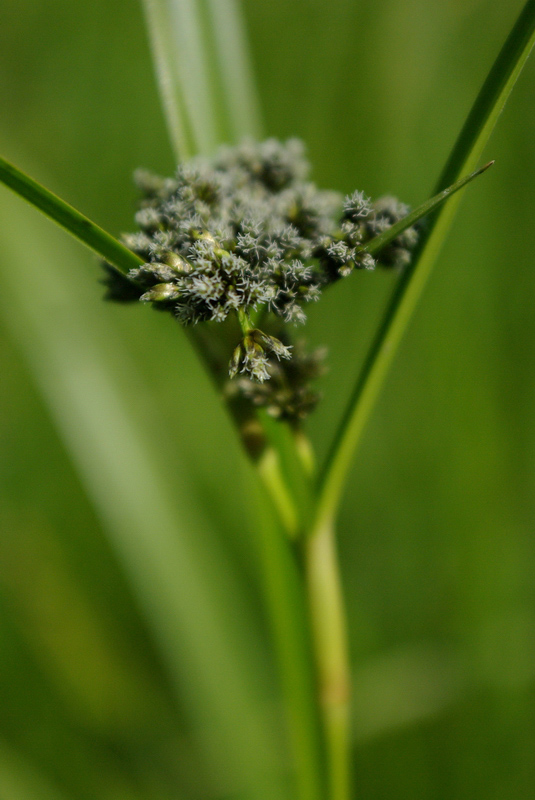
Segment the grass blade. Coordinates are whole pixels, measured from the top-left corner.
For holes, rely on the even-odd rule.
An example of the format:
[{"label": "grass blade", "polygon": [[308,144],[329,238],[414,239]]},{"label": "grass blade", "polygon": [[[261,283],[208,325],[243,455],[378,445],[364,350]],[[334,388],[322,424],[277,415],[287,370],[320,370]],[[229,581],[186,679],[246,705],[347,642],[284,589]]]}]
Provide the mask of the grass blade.
[{"label": "grass blade", "polygon": [[176,61],[177,57],[171,28],[168,23],[168,14],[165,3],[160,0],[143,0],[143,7],[149,36],[150,46],[160,94],[161,102],[167,124],[169,136],[177,164],[191,157],[193,150],[183,94],[180,84],[176,77]]},{"label": "grass blade", "polygon": [[[457,195],[436,213],[411,267],[401,276],[363,366],[336,434],[320,479],[315,529],[322,530],[335,516],[350,465],[362,431],[374,405],[392,360],[441,247],[451,226],[461,195]],[[463,128],[439,181],[437,191],[456,181],[462,173],[474,168],[535,42],[535,0],[528,0],[488,75]]]},{"label": "grass blade", "polygon": [[180,160],[199,153],[209,155],[221,142],[221,122],[217,113],[218,101],[211,77],[209,47],[202,24],[200,4],[194,0],[143,0],[151,41],[153,57],[159,81],[161,96],[175,153]]},{"label": "grass blade", "polygon": [[91,220],[4,159],[0,157],[0,181],[66,230],[92,250],[103,258],[120,272],[124,274],[143,263],[141,259]]},{"label": "grass blade", "polygon": [[258,798],[265,783],[267,796],[284,796],[274,754],[272,726],[258,710],[255,645],[249,648],[251,632],[245,590],[234,578],[226,556],[216,539],[209,536],[209,526],[193,505],[186,475],[168,474],[148,427],[135,415],[129,397],[145,397],[144,407],[157,414],[157,406],[128,358],[90,279],[84,272],[71,269],[73,255],[67,241],[55,240],[54,231],[36,226],[31,240],[7,233],[27,230],[27,222],[13,203],[1,210],[6,223],[1,239],[5,265],[16,262],[28,282],[39,287],[39,292],[27,292],[13,270],[5,269],[1,311],[49,407],[61,437],[130,582],[160,650],[180,702],[186,708],[206,763],[215,773],[227,775],[236,789]]},{"label": "grass blade", "polygon": [[405,230],[413,225],[418,221],[431,213],[456,192],[462,188],[493,165],[495,161],[491,161],[482,167],[476,170],[469,175],[461,179],[423,203],[399,221],[374,238],[364,246],[357,249],[362,252],[367,252],[373,255],[377,254]]},{"label": "grass blade", "polygon": [[260,112],[241,13],[234,0],[142,0],[146,19],[162,104],[176,160],[183,161],[198,153],[208,154],[225,141],[238,141],[245,136],[259,138],[261,134]]},{"label": "grass blade", "polygon": [[236,0],[207,0],[210,31],[214,46],[216,74],[219,78],[224,111],[228,119],[228,133],[230,141],[236,142],[246,136],[257,139],[261,137],[262,129],[259,100],[247,45],[247,39],[242,16]]},{"label": "grass blade", "polygon": [[533,47],[535,39],[534,29],[535,7],[535,0],[527,0],[522,10],[489,73],[475,101],[445,166],[436,187],[437,192],[455,180],[462,173],[473,169],[481,157],[484,148],[504,107],[508,97],[522,70]]}]

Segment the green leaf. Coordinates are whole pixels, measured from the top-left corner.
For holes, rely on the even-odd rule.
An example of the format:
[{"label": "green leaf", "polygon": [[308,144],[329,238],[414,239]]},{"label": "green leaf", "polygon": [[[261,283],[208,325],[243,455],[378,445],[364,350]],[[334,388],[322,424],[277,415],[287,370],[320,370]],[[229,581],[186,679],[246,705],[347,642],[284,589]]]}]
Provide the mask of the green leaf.
[{"label": "green leaf", "polygon": [[178,76],[180,72],[178,63],[179,55],[169,18],[169,5],[163,0],[142,0],[148,32],[152,56],[160,93],[160,98],[166,121],[170,140],[177,163],[190,158],[193,152],[192,133],[188,122],[184,96]]},{"label": "green leaf", "polygon": [[144,261],[88,218],[4,159],[0,157],[0,181],[42,212],[103,258],[120,272],[126,274],[131,269],[139,267]]},{"label": "green leaf", "polygon": [[239,140],[246,136],[259,138],[261,134],[259,104],[252,72],[242,17],[235,0],[142,0],[149,32],[152,54],[159,85],[162,104],[173,148],[177,161],[185,160],[198,153],[209,155],[220,143]]},{"label": "green leaf", "polygon": [[229,141],[236,142],[247,136],[258,140],[262,135],[260,104],[254,78],[243,17],[240,5],[236,0],[207,0],[207,27],[214,46],[208,49],[213,55],[213,74],[219,85],[223,109],[227,119],[227,135]]},{"label": "green leaf", "polygon": [[[4,202],[2,210],[3,295],[2,314],[7,327],[18,345],[47,404],[59,434],[134,593],[141,612],[155,640],[182,713],[186,713],[207,769],[227,776],[232,786],[251,797],[285,796],[275,750],[277,735],[273,724],[259,707],[259,682],[266,680],[265,649],[253,630],[246,587],[229,567],[228,556],[201,510],[193,501],[187,470],[176,472],[162,455],[153,422],[162,416],[157,399],[137,371],[87,271],[71,268],[76,254],[68,241],[37,219],[30,237],[22,238],[28,224],[23,208]],[[25,278],[24,286],[8,265],[16,262]],[[27,292],[27,282],[39,288],[39,292]]]},{"label": "green leaf", "polygon": [[[349,468],[366,422],[372,410],[393,358],[439,252],[453,221],[461,196],[457,194],[435,214],[411,265],[400,278],[357,380],[324,466],[320,480],[315,529],[320,530],[335,516]],[[459,178],[462,173],[474,169],[535,42],[535,0],[528,0],[523,9],[487,77],[455,145],[437,186],[439,192]]]},{"label": "green leaf", "polygon": [[465,186],[495,163],[491,161],[453,184],[422,204],[396,223],[374,238],[364,246],[357,249],[361,252],[367,252],[373,255],[377,254],[408,228],[415,224],[417,221],[431,213],[456,192]]},{"label": "green leaf", "polygon": [[37,766],[30,762],[19,753],[10,749],[3,741],[0,745],[0,781],[4,794],[13,800],[27,800],[33,797],[43,800],[66,800],[65,795],[54,785],[50,781],[48,775],[43,775]]}]

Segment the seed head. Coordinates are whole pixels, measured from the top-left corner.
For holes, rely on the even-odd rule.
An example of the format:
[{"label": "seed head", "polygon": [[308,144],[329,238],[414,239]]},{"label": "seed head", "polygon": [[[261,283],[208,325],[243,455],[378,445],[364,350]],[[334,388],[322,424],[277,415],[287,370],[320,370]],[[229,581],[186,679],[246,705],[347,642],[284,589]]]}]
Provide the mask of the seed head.
[{"label": "seed head", "polygon": [[[279,318],[279,326],[306,321],[306,304],[318,300],[326,286],[358,269],[374,269],[376,261],[360,247],[402,217],[408,208],[393,198],[382,198],[374,203],[360,190],[343,199],[339,194],[318,189],[308,178],[310,169],[302,143],[294,138],[284,143],[272,139],[259,143],[247,141],[236,147],[223,147],[211,158],[196,158],[179,166],[175,178],[162,178],[141,170],[134,175],[142,196],[136,219],[139,231],[123,236],[124,243],[146,261],[125,279],[110,271],[105,281],[110,299],[123,300],[137,299],[171,313],[183,326],[256,314],[266,320]],[[289,361],[296,353],[277,337],[252,327],[234,349],[229,366],[229,375],[262,384],[282,370],[281,361]],[[403,266],[408,260],[418,237],[414,227],[405,231],[380,254],[378,265]],[[302,400],[293,404],[301,409],[311,404]],[[298,391],[297,369],[292,392]]]}]

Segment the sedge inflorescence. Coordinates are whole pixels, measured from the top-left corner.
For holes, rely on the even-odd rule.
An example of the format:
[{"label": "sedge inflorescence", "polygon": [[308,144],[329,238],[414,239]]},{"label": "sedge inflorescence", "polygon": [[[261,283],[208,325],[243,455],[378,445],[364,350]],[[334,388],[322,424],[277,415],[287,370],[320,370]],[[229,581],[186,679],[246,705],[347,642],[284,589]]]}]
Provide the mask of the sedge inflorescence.
[{"label": "sedge inflorescence", "polygon": [[[122,237],[126,245],[146,261],[139,269],[130,270],[127,281],[110,274],[108,281],[108,296],[116,300],[137,299],[169,312],[184,325],[238,318],[242,335],[230,354],[229,374],[259,385],[273,378],[275,384],[288,385],[280,365],[293,358],[286,323],[304,323],[307,303],[317,301],[326,287],[357,269],[373,269],[377,263],[362,246],[405,215],[408,208],[393,198],[383,198],[374,203],[362,191],[343,198],[336,192],[319,190],[309,179],[309,166],[302,143],[294,138],[284,143],[271,139],[261,143],[245,142],[238,146],[221,148],[212,158],[196,158],[179,166],[175,178],[161,178],[140,170],[135,176],[142,195],[136,219],[140,231]],[[382,251],[379,263],[385,266],[404,266],[417,239],[414,228],[409,228]],[[244,393],[258,404],[273,405],[272,412],[278,416],[270,392],[245,386]],[[279,319],[280,338],[269,332],[270,320]],[[308,365],[303,373],[319,372]]]}]

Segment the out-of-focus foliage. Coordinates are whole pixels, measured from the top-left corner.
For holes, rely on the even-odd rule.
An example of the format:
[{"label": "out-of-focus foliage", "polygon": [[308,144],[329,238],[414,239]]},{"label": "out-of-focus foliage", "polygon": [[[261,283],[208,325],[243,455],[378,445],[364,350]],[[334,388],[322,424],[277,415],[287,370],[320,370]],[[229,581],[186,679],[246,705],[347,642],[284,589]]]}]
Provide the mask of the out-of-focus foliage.
[{"label": "out-of-focus foliage", "polygon": [[[228,421],[179,326],[145,308],[125,309],[102,303],[96,262],[5,190],[0,195],[1,322],[0,467],[0,794],[17,798],[234,798],[254,784],[259,796],[283,796],[284,737],[278,685],[263,607],[251,500],[254,488]],[[533,214],[535,207],[535,63],[529,63],[486,151],[497,163],[482,185],[472,187],[369,426],[343,507],[339,543],[349,611],[354,675],[354,762],[361,798],[473,799],[529,796],[535,781],[535,541],[535,347]],[[262,3],[244,2],[268,135],[305,139],[317,184],[347,193],[357,186],[373,196],[392,192],[416,205],[429,194],[469,107],[522,3],[318,0]],[[140,8],[134,0],[85,4],[6,0],[0,34],[0,135],[3,153],[115,234],[131,228],[136,195],[130,174],[139,166],[169,175],[174,167],[156,92]],[[394,276],[362,271],[335,286],[309,314],[310,344],[329,346],[330,371],[322,380],[325,395],[308,428],[323,454]]]}]

